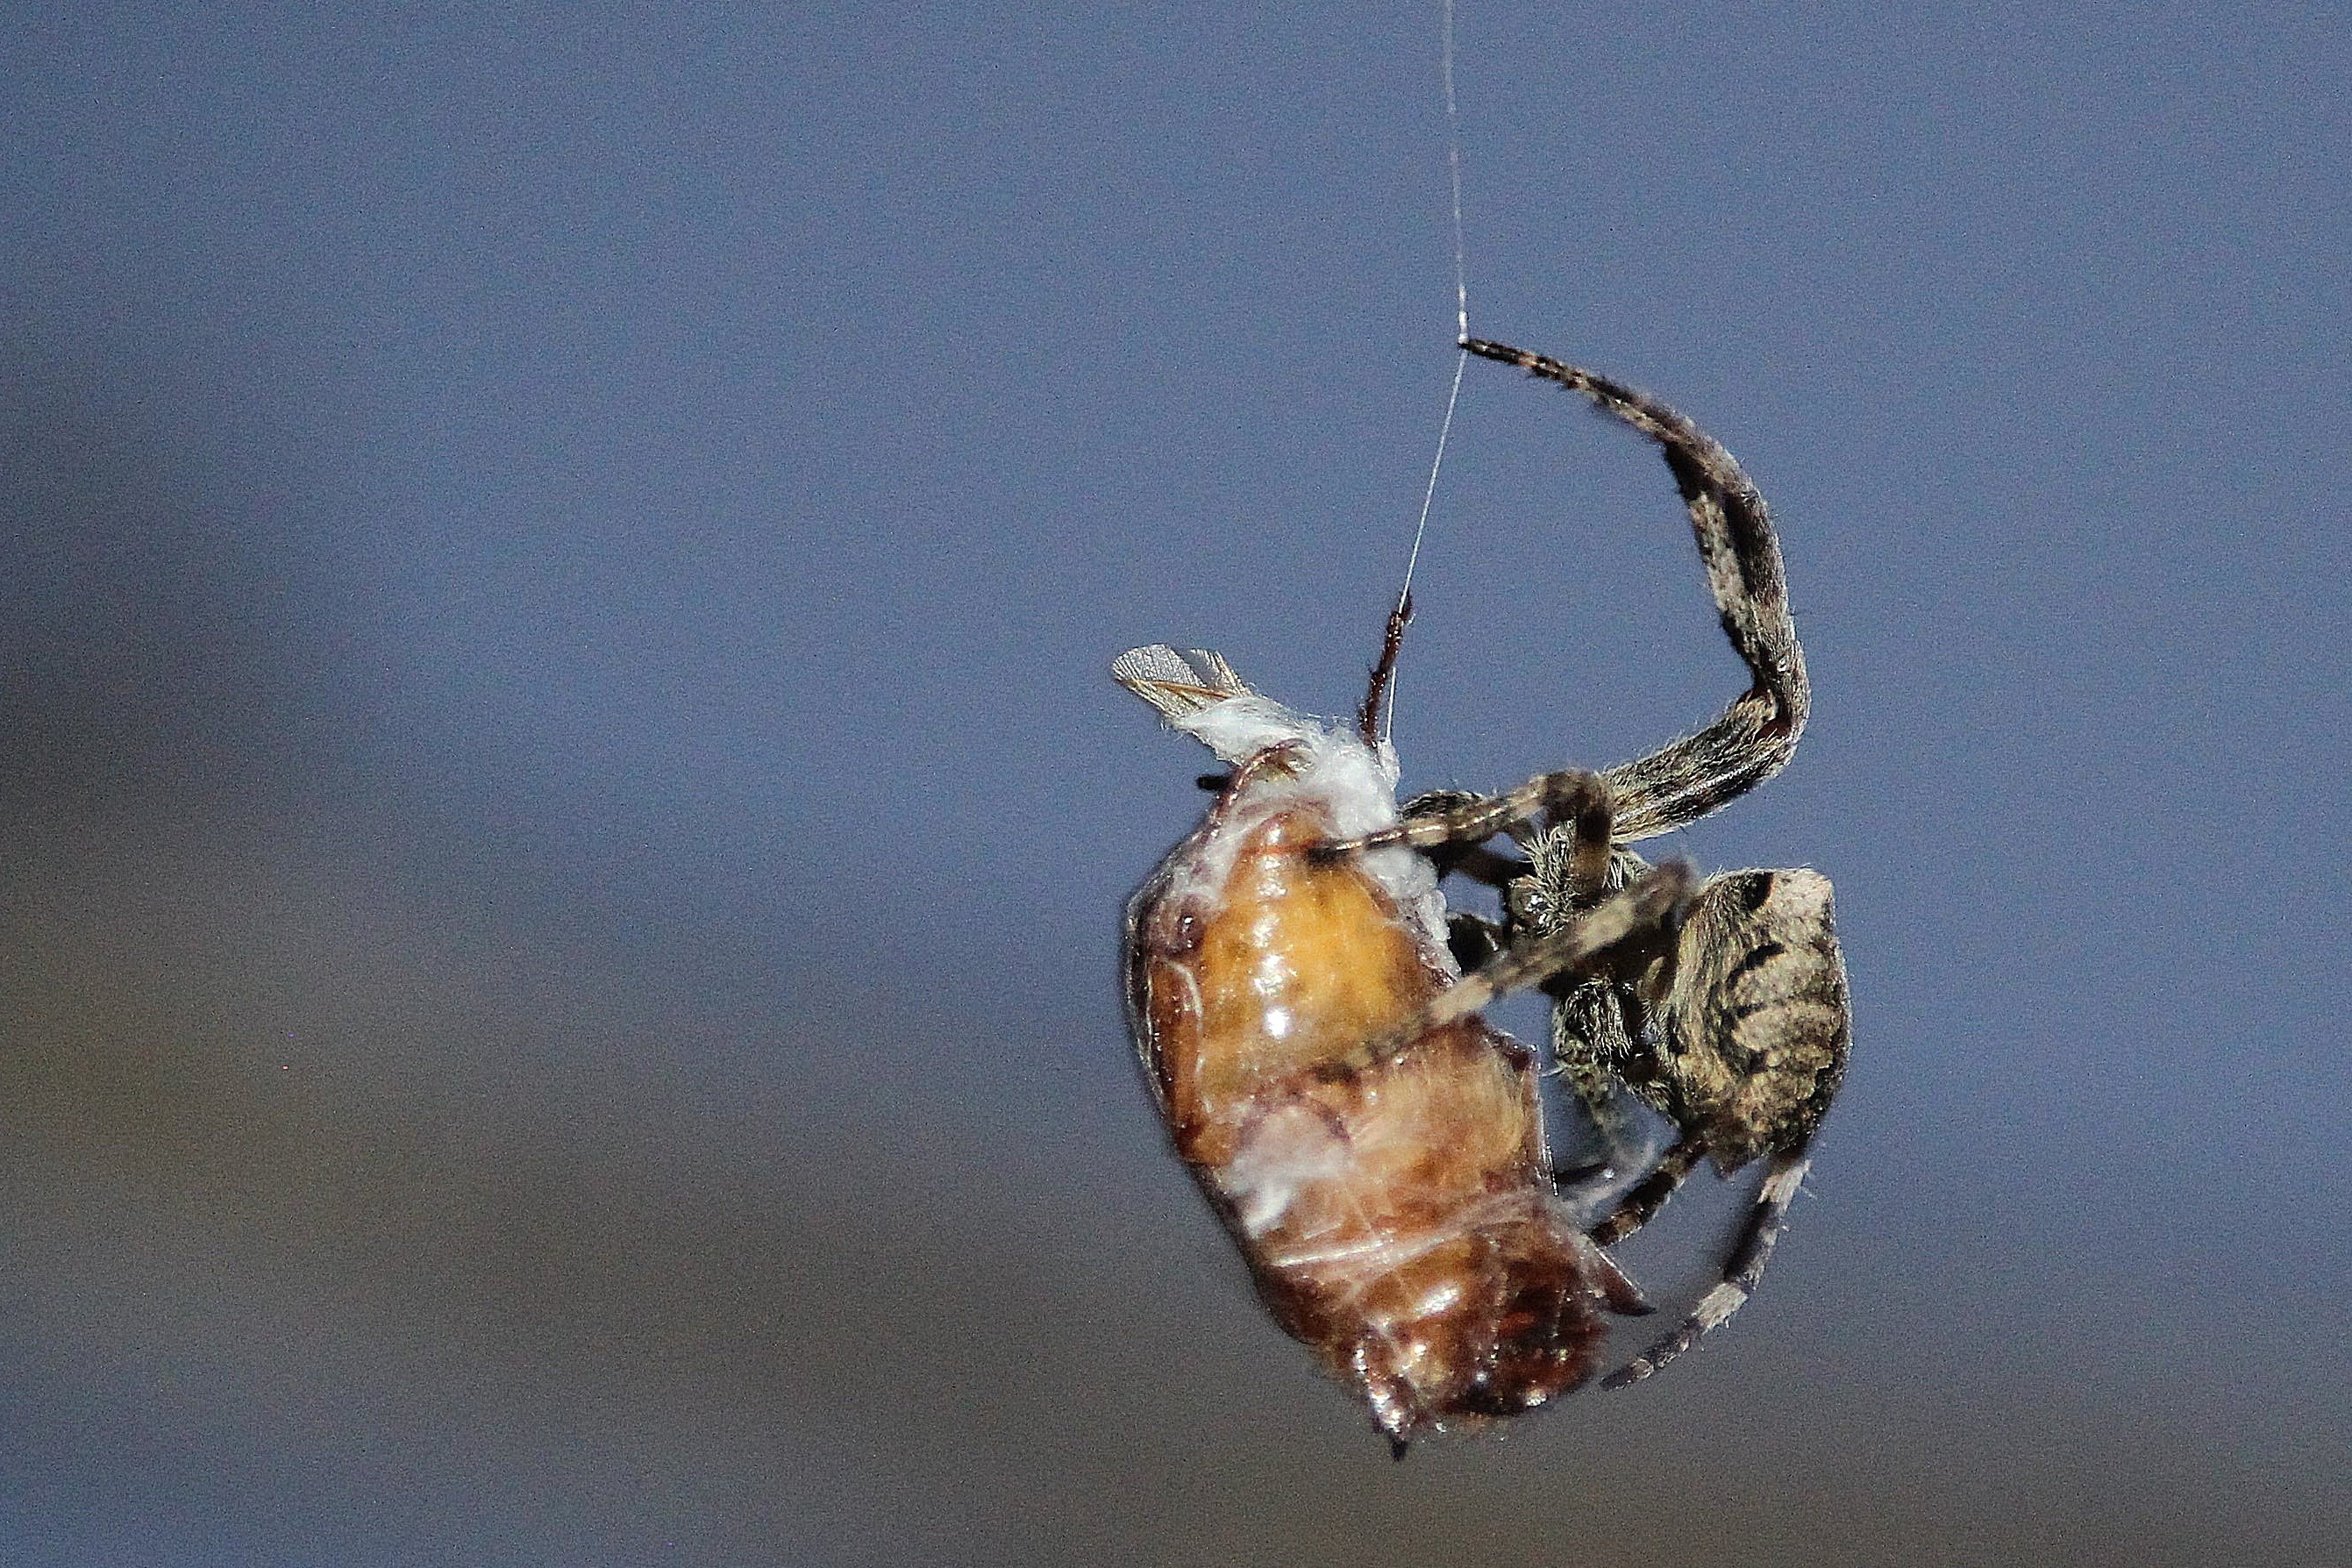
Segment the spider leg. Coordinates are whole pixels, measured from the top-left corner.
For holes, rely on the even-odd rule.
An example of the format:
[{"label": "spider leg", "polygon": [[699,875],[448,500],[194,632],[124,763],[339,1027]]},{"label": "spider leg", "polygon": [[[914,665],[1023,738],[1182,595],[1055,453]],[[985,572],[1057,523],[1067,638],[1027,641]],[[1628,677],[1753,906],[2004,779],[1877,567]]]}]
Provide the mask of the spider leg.
[{"label": "spider leg", "polygon": [[1587,1233],[1600,1246],[1612,1246],[1639,1230],[1659,1211],[1706,1156],[1708,1146],[1704,1134],[1690,1134],[1677,1141],[1638,1184],[1626,1193],[1612,1212]]},{"label": "spider leg", "polygon": [[[1602,1379],[1603,1388],[1622,1388],[1648,1377],[1670,1361],[1693,1348],[1705,1334],[1727,1322],[1753,1294],[1785,1226],[1787,1212],[1811,1164],[1809,1154],[1801,1149],[1772,1156],[1746,1223],[1728,1255],[1722,1277],[1674,1332],[1660,1339],[1635,1359]],[[1597,1243],[1604,1240],[1598,1229],[1592,1235]]]},{"label": "spider leg", "polygon": [[1713,723],[1643,758],[1612,768],[1603,776],[1616,800],[1618,841],[1632,842],[1666,833],[1709,814],[1781,770],[1794,749],[1810,709],[1809,679],[1788,604],[1783,562],[1763,499],[1728,452],[1681,414],[1628,385],[1548,357],[1480,340],[1464,340],[1463,348],[1482,357],[1516,365],[1578,393],[1657,443],[1684,498],[1724,630],[1754,679]]},{"label": "spider leg", "polygon": [[[1490,849],[1482,843],[1458,842],[1424,847],[1422,852],[1441,877],[1454,873],[1488,886],[1500,888],[1533,870],[1529,861]],[[1467,791],[1439,790],[1423,793],[1403,803],[1399,811],[1406,821],[1435,817],[1483,798]]]},{"label": "spider leg", "polygon": [[1493,1004],[1502,996],[1539,985],[1555,976],[1587,968],[1622,944],[1672,932],[1678,927],[1696,892],[1696,874],[1685,862],[1667,862],[1637,883],[1545,935],[1516,942],[1494,961],[1443,994],[1433,1007],[1448,1011],[1447,1023]]},{"label": "spider leg", "polygon": [[[1454,791],[1431,792],[1405,804],[1397,825],[1361,836],[1322,843],[1308,852],[1317,858],[1332,859],[1384,847],[1411,847],[1429,858],[1441,875],[1456,870],[1500,887],[1517,881],[1530,865],[1485,849],[1484,841],[1498,832],[1542,818],[1550,821],[1566,846],[1561,866],[1570,881],[1595,895],[1604,884],[1611,856],[1612,809],[1605,784],[1587,770],[1566,770],[1537,777],[1504,795],[1486,796]],[[1664,880],[1654,875],[1610,903],[1552,923],[1542,938],[1514,942],[1509,929],[1461,911],[1449,918],[1448,944],[1467,973],[1410,1025],[1366,1044],[1350,1064],[1359,1067],[1385,1059],[1423,1034],[1483,1008],[1503,994],[1537,985],[1576,968],[1636,932],[1668,931],[1678,922],[1695,885],[1687,867],[1675,866]]]},{"label": "spider leg", "polygon": [[1403,1024],[1373,1038],[1320,1070],[1340,1078],[1392,1058],[1423,1037],[1478,1013],[1505,995],[1537,986],[1556,975],[1608,964],[1617,948],[1671,937],[1690,903],[1696,883],[1696,874],[1685,863],[1671,862],[1654,868],[1643,879],[1541,936],[1519,941],[1480,969],[1444,989]]},{"label": "spider leg", "polygon": [[[1461,869],[1472,863],[1470,855],[1448,857],[1444,851],[1463,845],[1475,848],[1497,833],[1542,819],[1563,825],[1571,837],[1572,876],[1580,885],[1598,889],[1606,875],[1615,817],[1612,792],[1602,777],[1585,770],[1572,769],[1538,775],[1509,792],[1496,795],[1452,795],[1419,797],[1399,824],[1355,837],[1328,841],[1311,851],[1318,858],[1334,858],[1381,847],[1403,847],[1423,851],[1445,869]],[[1513,863],[1496,857],[1498,873]]]}]

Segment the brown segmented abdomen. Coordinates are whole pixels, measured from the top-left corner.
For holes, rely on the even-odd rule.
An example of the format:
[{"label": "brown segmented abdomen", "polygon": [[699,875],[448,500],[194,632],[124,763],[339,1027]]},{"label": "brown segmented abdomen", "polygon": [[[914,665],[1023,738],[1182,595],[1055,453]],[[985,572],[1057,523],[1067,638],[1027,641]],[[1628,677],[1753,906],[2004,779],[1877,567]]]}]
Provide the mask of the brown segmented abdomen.
[{"label": "brown segmented abdomen", "polygon": [[1320,863],[1306,850],[1335,836],[1328,814],[1310,793],[1242,784],[1221,799],[1199,829],[1170,856],[1129,906],[1126,957],[1130,1008],[1140,1054],[1180,1154],[1225,1220],[1276,1318],[1370,1403],[1377,1423],[1398,1444],[1463,1421],[1520,1413],[1582,1383],[1592,1369],[1603,1285],[1631,1292],[1552,1196],[1534,1070],[1526,1052],[1475,1016],[1424,1037],[1389,1062],[1348,1071],[1349,1054],[1409,1018],[1454,977],[1381,881],[1356,858]]}]

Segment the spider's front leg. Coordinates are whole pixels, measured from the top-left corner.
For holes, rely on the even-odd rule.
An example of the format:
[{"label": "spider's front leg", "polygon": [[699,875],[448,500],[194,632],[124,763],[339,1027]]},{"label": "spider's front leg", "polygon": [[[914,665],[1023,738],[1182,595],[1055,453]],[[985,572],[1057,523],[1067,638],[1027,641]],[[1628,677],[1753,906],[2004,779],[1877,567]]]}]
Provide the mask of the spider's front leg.
[{"label": "spider's front leg", "polygon": [[[1653,963],[1673,943],[1696,882],[1691,869],[1678,863],[1657,868],[1607,897],[1601,896],[1610,866],[1612,810],[1606,781],[1585,770],[1567,770],[1538,777],[1505,795],[1487,796],[1451,794],[1420,798],[1395,826],[1317,847],[1317,858],[1336,858],[1387,847],[1410,847],[1430,858],[1440,868],[1506,880],[1524,864],[1490,854],[1491,869],[1471,859],[1493,836],[1543,820],[1564,849],[1564,875],[1592,895],[1589,904],[1535,935],[1515,936],[1436,997],[1420,1016],[1365,1046],[1356,1065],[1384,1059],[1423,1035],[1469,1016],[1517,991],[1549,986],[1565,976],[1617,975]],[[1456,951],[1489,945],[1498,931],[1474,920],[1450,932]]]},{"label": "spider's front leg", "polygon": [[[1488,848],[1486,842],[1501,832],[1523,837],[1531,825],[1542,819],[1572,847],[1566,853],[1577,874],[1591,876],[1595,889],[1606,865],[1614,812],[1607,786],[1599,776],[1581,769],[1540,775],[1506,795],[1484,795],[1455,790],[1429,791],[1402,804],[1401,821],[1392,827],[1322,846],[1317,854],[1334,858],[1383,847],[1409,847],[1422,854],[1441,878],[1456,874],[1497,889],[1507,887],[1533,870],[1528,861]],[[1509,946],[1509,928],[1465,910],[1448,914],[1448,946],[1465,973],[1480,969]]]},{"label": "spider's front leg", "polygon": [[[1545,820],[1569,847],[1572,875],[1586,878],[1596,889],[1606,871],[1614,820],[1613,794],[1601,776],[1579,768],[1539,775],[1507,793],[1489,796],[1445,790],[1418,796],[1403,807],[1403,819],[1391,827],[1320,846],[1317,855],[1335,858],[1381,847],[1402,847],[1422,851],[1442,873],[1459,869],[1479,877],[1468,865],[1471,856],[1496,835]],[[1506,863],[1512,873],[1525,869],[1516,863]]]},{"label": "spider's front leg", "polygon": [[1558,360],[1483,340],[1465,340],[1462,346],[1473,354],[1515,365],[1578,394],[1656,443],[1684,500],[1724,632],[1751,674],[1751,684],[1710,724],[1641,759],[1609,769],[1604,777],[1615,804],[1615,839],[1622,844],[1656,837],[1704,817],[1778,773],[1792,754],[1810,711],[1810,681],[1789,605],[1783,561],[1763,498],[1728,451],[1675,409],[1624,384]]}]

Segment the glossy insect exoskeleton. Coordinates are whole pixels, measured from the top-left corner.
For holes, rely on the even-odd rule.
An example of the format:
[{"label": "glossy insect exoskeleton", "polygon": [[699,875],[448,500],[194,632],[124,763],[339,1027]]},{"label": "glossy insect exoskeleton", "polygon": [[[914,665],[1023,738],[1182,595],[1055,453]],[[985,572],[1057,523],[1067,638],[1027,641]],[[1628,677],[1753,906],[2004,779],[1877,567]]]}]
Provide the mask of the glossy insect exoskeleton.
[{"label": "glossy insect exoskeleton", "polygon": [[[1477,1016],[1490,992],[1464,984],[1448,945],[1433,867],[1410,848],[1331,854],[1332,842],[1397,826],[1394,754],[1361,733],[1295,714],[1246,689],[1217,655],[1151,647],[1121,657],[1115,676],[1235,768],[1203,820],[1166,858],[1129,905],[1124,958],[1129,1011],[1144,1071],[1180,1154],[1234,1236],[1274,1317],[1362,1397],[1399,1453],[1415,1436],[1529,1409],[1586,1381],[1593,1369],[1603,1310],[1637,1310],[1640,1298],[1555,1194],[1532,1056]],[[1680,868],[1668,868],[1578,922],[1554,945],[1563,965],[1597,952],[1688,893]]]}]

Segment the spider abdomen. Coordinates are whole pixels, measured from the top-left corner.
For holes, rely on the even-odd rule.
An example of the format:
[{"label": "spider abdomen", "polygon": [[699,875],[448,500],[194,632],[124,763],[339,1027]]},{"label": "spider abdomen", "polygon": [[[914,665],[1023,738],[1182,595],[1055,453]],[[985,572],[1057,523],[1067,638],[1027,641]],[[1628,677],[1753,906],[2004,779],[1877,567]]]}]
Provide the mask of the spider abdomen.
[{"label": "spider abdomen", "polygon": [[1677,944],[1676,982],[1660,1020],[1673,1048],[1672,1073],[1679,1119],[1706,1129],[1713,1160],[1727,1173],[1764,1152],[1799,1148],[1813,1132],[1839,1083],[1848,1052],[1848,987],[1835,935],[1832,885],[1816,871],[1797,869],[1739,871],[1709,879],[1695,901]]}]

